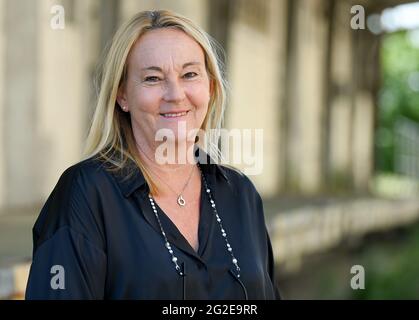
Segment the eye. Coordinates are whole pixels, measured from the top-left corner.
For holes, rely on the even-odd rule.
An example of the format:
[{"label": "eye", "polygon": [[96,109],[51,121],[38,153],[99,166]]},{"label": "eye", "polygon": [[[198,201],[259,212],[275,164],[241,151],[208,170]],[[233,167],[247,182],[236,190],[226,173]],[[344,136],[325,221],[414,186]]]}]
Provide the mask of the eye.
[{"label": "eye", "polygon": [[198,74],[195,72],[189,72],[184,75],[183,76],[184,78],[189,79],[196,77]]},{"label": "eye", "polygon": [[147,82],[153,83],[157,82],[161,80],[159,77],[155,76],[149,76],[145,78],[144,81]]}]

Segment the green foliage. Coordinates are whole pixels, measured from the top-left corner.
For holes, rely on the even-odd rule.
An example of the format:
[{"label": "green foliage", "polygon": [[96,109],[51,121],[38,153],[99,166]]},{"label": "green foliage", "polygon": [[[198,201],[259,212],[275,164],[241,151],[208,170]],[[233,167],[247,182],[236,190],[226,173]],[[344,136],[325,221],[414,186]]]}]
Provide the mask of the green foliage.
[{"label": "green foliage", "polygon": [[365,289],[353,291],[353,299],[419,299],[419,281],[418,276],[419,254],[419,227],[417,224],[409,234],[403,246],[399,244],[374,245],[365,250],[360,258],[361,262],[365,269]]},{"label": "green foliage", "polygon": [[410,119],[419,123],[419,89],[414,86],[415,82],[419,82],[419,46],[417,38],[418,31],[402,31],[396,33],[385,35],[383,39],[381,53],[382,79],[382,87],[379,93],[378,102],[378,125],[376,135],[376,160],[376,168],[380,171],[394,172],[394,125],[399,117],[405,117]]}]

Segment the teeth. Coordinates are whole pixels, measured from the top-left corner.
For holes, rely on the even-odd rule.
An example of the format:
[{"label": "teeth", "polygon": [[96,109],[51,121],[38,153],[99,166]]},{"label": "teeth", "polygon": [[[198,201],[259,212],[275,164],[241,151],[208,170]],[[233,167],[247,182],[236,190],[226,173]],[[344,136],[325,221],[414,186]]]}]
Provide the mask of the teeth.
[{"label": "teeth", "polygon": [[165,117],[177,117],[182,116],[187,114],[187,112],[182,112],[178,113],[169,113],[161,114]]}]

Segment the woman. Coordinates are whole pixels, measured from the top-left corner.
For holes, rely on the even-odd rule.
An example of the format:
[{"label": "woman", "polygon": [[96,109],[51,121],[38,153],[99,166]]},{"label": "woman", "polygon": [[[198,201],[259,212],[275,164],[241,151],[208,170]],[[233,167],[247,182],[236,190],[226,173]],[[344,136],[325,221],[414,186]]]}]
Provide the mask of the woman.
[{"label": "woman", "polygon": [[213,44],[205,33],[185,17],[166,11],[149,11],[139,13],[119,29],[114,38],[104,65],[99,97],[87,142],[86,159],[65,171],[45,204],[33,229],[34,244],[32,264],[26,294],[27,299],[274,299],[280,297],[274,282],[274,265],[270,240],[266,229],[261,198],[248,178],[236,170],[215,164],[212,155],[217,149],[217,134],[208,134],[220,129],[225,103],[225,90]]}]

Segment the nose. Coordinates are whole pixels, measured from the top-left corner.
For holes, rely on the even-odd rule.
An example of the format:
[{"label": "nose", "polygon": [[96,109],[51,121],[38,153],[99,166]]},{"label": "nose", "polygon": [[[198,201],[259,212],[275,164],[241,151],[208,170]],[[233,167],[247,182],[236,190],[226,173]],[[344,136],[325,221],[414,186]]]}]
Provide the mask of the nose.
[{"label": "nose", "polygon": [[176,103],[183,101],[185,98],[185,92],[183,87],[179,81],[177,80],[168,80],[165,87],[164,97],[163,97],[165,101],[169,102]]}]

